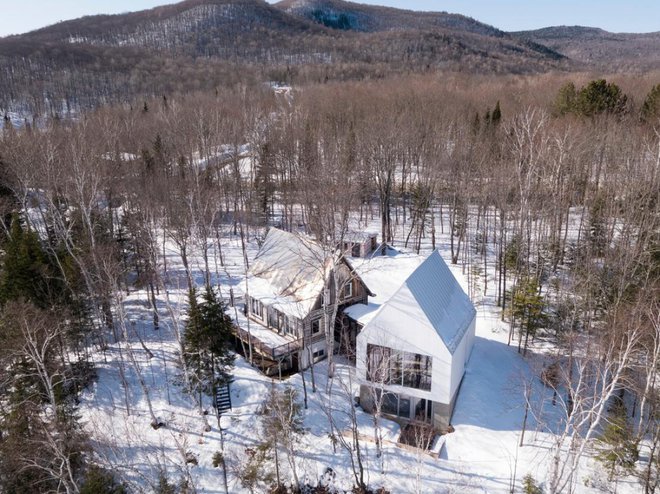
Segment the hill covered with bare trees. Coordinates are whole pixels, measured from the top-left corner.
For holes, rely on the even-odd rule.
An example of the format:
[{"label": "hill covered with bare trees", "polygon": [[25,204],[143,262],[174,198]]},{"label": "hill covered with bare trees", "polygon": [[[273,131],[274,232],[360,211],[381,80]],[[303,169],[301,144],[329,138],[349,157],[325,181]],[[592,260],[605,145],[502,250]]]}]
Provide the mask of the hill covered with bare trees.
[{"label": "hill covered with bare trees", "polygon": [[[656,35],[614,35],[592,28],[550,28],[532,33],[507,33],[458,14],[414,12],[331,0],[190,0],[130,14],[85,17],[0,40],[0,333],[0,492],[9,494],[258,493],[520,492],[653,494],[660,491],[660,82],[653,68]],[[439,403],[412,402],[399,393],[418,377],[437,382],[447,364],[426,351],[382,353],[383,371],[364,373],[375,385],[373,414],[355,399],[362,367],[370,368],[342,329],[362,331],[340,315],[340,303],[387,308],[386,292],[430,255],[441,256],[477,309],[475,339],[448,427],[411,428],[392,419],[428,420]],[[273,227],[313,248],[295,252],[283,241],[269,256],[286,258],[286,271],[262,267]],[[279,304],[286,298],[297,305],[310,300],[321,308],[305,322]],[[283,279],[276,293],[253,274],[261,270]],[[390,324],[404,341],[416,319],[404,318]],[[373,255],[345,260],[366,238]],[[349,285],[330,273],[344,259]],[[309,348],[308,369],[292,354]],[[317,347],[304,346],[308,333]]]},{"label": "hill covered with bare trees", "polygon": [[650,33],[613,33],[598,28],[578,26],[557,26],[537,30],[513,33],[517,36],[543,45],[581,64],[586,68],[622,71],[629,70],[641,71],[652,70],[660,68],[660,32]]},{"label": "hill covered with bare trees", "polygon": [[[215,88],[249,80],[266,80],[306,82],[374,78],[413,72],[458,71],[473,73],[532,73],[566,66],[565,58],[551,50],[464,17],[442,13],[426,14],[340,2],[270,5],[262,0],[187,0],[180,3],[128,14],[91,16],[59,23],[27,34],[0,39],[0,109],[22,107],[23,113],[62,113],[74,108],[92,107],[105,102],[129,101],[136,95],[161,95],[173,92]],[[355,29],[339,29],[326,19],[313,17],[324,8],[358,20]]]}]

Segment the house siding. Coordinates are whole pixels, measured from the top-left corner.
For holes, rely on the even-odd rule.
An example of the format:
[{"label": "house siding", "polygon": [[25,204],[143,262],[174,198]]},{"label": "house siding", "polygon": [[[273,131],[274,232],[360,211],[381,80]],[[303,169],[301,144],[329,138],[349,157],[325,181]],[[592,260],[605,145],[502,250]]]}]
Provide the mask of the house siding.
[{"label": "house siding", "polygon": [[369,234],[362,241],[356,240],[345,240],[343,244],[344,245],[343,250],[346,256],[353,257],[358,257],[365,258],[371,254],[378,247],[377,238],[377,234]]},{"label": "house siding", "polygon": [[472,350],[475,337],[476,318],[473,318],[468,327],[463,338],[452,355],[451,366],[451,378],[450,391],[451,401],[454,401],[460,387]]}]

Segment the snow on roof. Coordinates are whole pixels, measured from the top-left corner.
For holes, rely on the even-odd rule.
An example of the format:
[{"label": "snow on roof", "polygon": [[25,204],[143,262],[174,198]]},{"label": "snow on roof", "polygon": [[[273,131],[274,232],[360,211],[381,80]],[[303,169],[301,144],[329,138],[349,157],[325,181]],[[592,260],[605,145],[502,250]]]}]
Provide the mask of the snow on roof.
[{"label": "snow on roof", "polygon": [[250,296],[259,300],[264,304],[275,308],[288,315],[299,318],[303,318],[308,315],[324,288],[324,271],[328,265],[326,261],[327,256],[320,245],[310,238],[302,235],[291,233],[275,228],[271,228],[248,273],[248,288]]},{"label": "snow on roof", "polygon": [[218,165],[223,166],[231,162],[235,157],[239,157],[239,167],[241,170],[241,176],[244,176],[244,169],[247,165],[241,162],[248,157],[250,150],[250,144],[244,144],[237,147],[229,144],[224,144],[210,149],[203,155],[198,151],[192,152],[192,164],[201,170],[205,170],[212,165]]},{"label": "snow on roof", "polygon": [[409,253],[402,252],[389,248],[386,256],[374,255],[367,259],[355,258],[351,259],[350,263],[363,281],[375,295],[369,298],[368,304],[355,304],[343,310],[347,315],[364,326],[372,319],[380,307],[390,299],[414,271],[424,261],[424,257]]},{"label": "snow on roof", "polygon": [[449,351],[453,354],[476,314],[476,310],[445,262],[437,251],[433,251],[412,273],[394,294],[371,319],[375,326],[392,329],[404,329],[413,323],[434,330],[440,337]]},{"label": "snow on roof", "polygon": [[121,161],[127,162],[134,161],[139,159],[138,155],[126,152],[121,152],[117,154],[115,153],[107,152],[102,155],[103,159],[112,161],[117,158]]},{"label": "snow on roof", "polygon": [[448,349],[453,353],[476,314],[474,306],[438,252],[434,251],[408,279],[406,285],[417,302],[419,307],[443,340]]},{"label": "snow on roof", "polygon": [[347,242],[365,242],[373,237],[377,237],[377,233],[370,233],[355,231],[349,231],[343,234],[343,240]]}]

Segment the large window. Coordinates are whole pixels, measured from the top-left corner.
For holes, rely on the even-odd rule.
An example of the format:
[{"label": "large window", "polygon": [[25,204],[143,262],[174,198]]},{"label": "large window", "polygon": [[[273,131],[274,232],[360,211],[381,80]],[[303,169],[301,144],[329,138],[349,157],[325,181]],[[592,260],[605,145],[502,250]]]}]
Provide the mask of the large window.
[{"label": "large window", "polygon": [[432,357],[424,355],[392,349],[383,346],[367,344],[367,380],[388,385],[397,385],[430,391],[431,385]]},{"label": "large window", "polygon": [[290,335],[296,337],[296,338],[300,336],[299,328],[299,324],[298,320],[294,317],[283,316],[283,324],[282,328],[285,333]]},{"label": "large window", "polygon": [[280,323],[282,322],[279,317],[281,313],[276,310],[271,308],[267,308],[268,322],[269,326],[279,331],[282,327]]},{"label": "large window", "polygon": [[406,418],[410,418],[410,399],[404,396],[393,393],[384,393],[382,397],[382,405],[381,409],[382,413]]}]

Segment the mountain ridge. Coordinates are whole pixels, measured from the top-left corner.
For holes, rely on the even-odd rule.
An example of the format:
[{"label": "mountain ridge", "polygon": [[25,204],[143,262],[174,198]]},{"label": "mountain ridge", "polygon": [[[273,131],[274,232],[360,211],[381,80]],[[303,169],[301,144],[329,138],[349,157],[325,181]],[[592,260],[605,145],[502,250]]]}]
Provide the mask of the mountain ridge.
[{"label": "mountain ridge", "polygon": [[[404,32],[431,32],[447,39],[456,37],[454,46],[465,46],[468,52],[479,52],[488,57],[492,49],[494,60],[506,63],[507,52],[517,52],[520,56],[557,61],[561,56],[526,40],[520,40],[495,28],[458,14],[438,13],[425,13],[332,0],[287,1],[272,5],[263,0],[185,0],[178,3],[122,14],[88,16],[62,22],[20,35],[0,38],[0,44],[25,42],[29,44],[50,43],[101,45],[123,47],[127,46],[173,52],[179,55],[227,57],[228,50],[236,48],[237,42],[247,39],[258,46],[255,51],[280,50],[286,58],[306,44],[313,47],[316,52],[329,52],[335,58],[341,58],[343,50],[351,47],[356,39],[368,38],[369,34],[384,33],[378,39]],[[310,10],[329,9],[361,19],[359,29],[338,29],[325,25],[304,12]],[[289,42],[293,37],[305,38],[294,42]],[[391,50],[391,46],[383,46],[382,52]],[[502,42],[507,44],[501,53]],[[271,61],[278,56],[268,55]],[[247,52],[244,57],[255,55]]]},{"label": "mountain ridge", "polygon": [[399,30],[414,29],[434,29],[441,28],[466,31],[484,35],[497,36],[506,36],[506,33],[494,27],[460,14],[454,14],[442,11],[416,11],[405,9],[352,2],[341,0],[283,0],[273,5],[287,12],[330,27],[317,15],[325,13],[338,16],[345,15],[350,19],[350,15],[365,23],[354,26],[349,25],[346,27],[361,31]]},{"label": "mountain ridge", "polygon": [[655,70],[660,69],[660,31],[647,33],[614,33],[595,27],[561,25],[563,26],[551,26],[535,30],[511,32],[511,34],[534,43],[542,44],[555,51],[586,66],[586,68],[615,71],[636,70]]},{"label": "mountain ridge", "polygon": [[[103,101],[125,100],[138,95],[158,95],[175,88],[182,91],[217,88],[248,73],[256,79],[294,82],[378,78],[394,74],[450,71],[485,74],[520,74],[579,68],[585,64],[566,43],[589,31],[600,41],[604,34],[579,28],[574,33],[554,29],[538,32],[508,33],[465,16],[443,12],[421,12],[335,0],[284,0],[274,5],[262,0],[185,0],[178,3],[122,14],[88,16],[62,22],[24,34],[0,38],[0,107],[5,108],[9,101],[43,98],[45,93],[48,100]],[[179,74],[170,67],[179,65]]]}]

